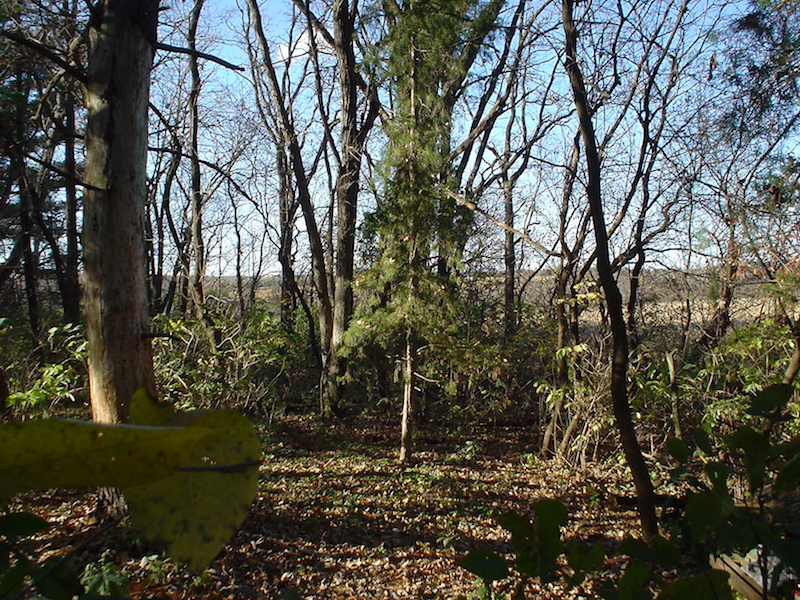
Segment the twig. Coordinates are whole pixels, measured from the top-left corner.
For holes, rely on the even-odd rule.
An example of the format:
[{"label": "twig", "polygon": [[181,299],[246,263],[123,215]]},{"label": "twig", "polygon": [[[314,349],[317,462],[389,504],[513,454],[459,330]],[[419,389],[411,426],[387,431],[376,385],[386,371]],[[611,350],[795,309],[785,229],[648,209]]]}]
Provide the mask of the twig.
[{"label": "twig", "polygon": [[496,225],[516,235],[540,252],[550,257],[561,257],[562,255],[546,248],[534,240],[529,236],[523,232],[511,227],[477,206],[477,204],[454,192],[448,188],[444,187],[443,191],[458,203],[472,211],[477,213],[486,218]]},{"label": "twig", "polygon": [[1,30],[0,35],[12,41],[30,49],[61,67],[65,72],[74,77],[85,84],[88,78],[84,72],[60,56],[37,40],[15,31]]},{"label": "twig", "polygon": [[92,191],[103,192],[108,191],[87,183],[80,179],[73,173],[68,173],[59,168],[54,165],[25,152],[24,156],[30,160],[52,171],[70,181]]},{"label": "twig", "polygon": [[167,338],[171,340],[179,342],[183,340],[172,334],[167,333],[151,332],[147,332],[142,334],[142,338],[146,339]]},{"label": "twig", "polygon": [[244,67],[235,65],[213,55],[202,52],[163,43],[156,43],[156,49],[164,51],[190,55],[208,60],[229,69],[240,72],[245,71]]}]

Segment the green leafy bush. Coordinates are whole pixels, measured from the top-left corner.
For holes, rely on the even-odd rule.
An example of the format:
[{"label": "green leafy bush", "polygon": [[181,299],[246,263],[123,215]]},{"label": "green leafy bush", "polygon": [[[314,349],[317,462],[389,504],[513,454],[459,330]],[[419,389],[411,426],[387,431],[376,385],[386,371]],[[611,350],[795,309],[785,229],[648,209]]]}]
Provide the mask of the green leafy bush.
[{"label": "green leafy bush", "polygon": [[50,328],[38,351],[25,360],[19,359],[17,363],[12,364],[10,370],[13,376],[10,382],[12,389],[25,390],[12,392],[6,402],[18,413],[29,415],[38,413],[46,417],[52,412],[56,405],[65,401],[76,402],[82,400],[87,389],[87,376],[86,364],[88,348],[84,332],[81,326],[69,324]]},{"label": "green leafy bush", "polygon": [[155,368],[158,388],[163,396],[182,409],[220,407],[237,408],[265,418],[270,421],[284,412],[289,401],[303,399],[318,381],[318,376],[313,373],[313,362],[306,349],[304,325],[289,333],[273,314],[257,304],[238,322],[218,316],[217,325],[222,331],[223,345],[217,350],[210,348],[208,340],[200,332],[200,325],[196,320],[164,316],[155,317],[152,328],[160,332],[153,342]]},{"label": "green leafy bush", "polygon": [[112,552],[106,549],[102,554],[97,562],[93,562],[86,565],[80,577],[80,582],[88,595],[112,596],[124,596],[127,592],[128,578],[122,573],[120,567],[114,562]]},{"label": "green leafy bush", "polygon": [[749,396],[767,387],[774,379],[774,375],[785,370],[793,351],[793,342],[787,326],[778,324],[774,319],[765,319],[735,329],[714,349],[705,358],[705,364],[695,375],[705,386],[705,390],[711,390],[705,403],[706,407],[703,417],[703,425],[708,431],[723,424],[736,424],[751,419],[747,411]]},{"label": "green leafy bush", "polygon": [[[787,570],[800,575],[800,515],[794,502],[787,502],[800,486],[800,437],[788,438],[779,429],[797,418],[786,414],[795,389],[787,385],[773,385],[750,397],[746,410],[750,420],[728,435],[711,435],[703,429],[694,430],[695,451],[681,439],[672,438],[666,448],[678,465],[671,476],[689,487],[684,509],[664,519],[666,537],[657,536],[648,543],[628,537],[619,547],[619,553],[630,558],[624,572],[616,582],[605,580],[594,586],[595,593],[608,600],[646,599],[733,599],[726,571],[709,568],[708,556],[745,555],[755,550],[756,568],[762,571],[765,593],[773,597],[792,597],[793,590],[782,576]],[[512,560],[481,548],[471,551],[459,564],[483,581],[476,594],[480,598],[503,597],[523,599],[527,582],[535,578],[544,583],[560,581],[573,588],[604,565],[603,549],[597,544],[587,549],[576,542],[562,543],[559,530],[567,521],[567,510],[556,500],[544,500],[533,504],[534,521],[515,514],[501,516],[497,522],[510,533],[514,556]],[[660,574],[677,570],[679,577],[666,579]],[[701,472],[691,468],[693,461],[701,466]],[[746,484],[740,493],[738,481]]]}]

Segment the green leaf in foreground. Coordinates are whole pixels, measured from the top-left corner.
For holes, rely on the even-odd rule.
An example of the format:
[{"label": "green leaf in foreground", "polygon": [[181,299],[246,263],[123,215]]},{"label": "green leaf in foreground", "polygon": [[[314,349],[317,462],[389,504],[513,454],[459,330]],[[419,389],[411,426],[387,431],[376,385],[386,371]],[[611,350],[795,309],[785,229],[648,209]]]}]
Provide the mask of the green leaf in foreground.
[{"label": "green leaf in foreground", "polygon": [[656,600],[705,600],[711,598],[721,600],[733,600],[732,590],[728,582],[729,574],[719,570],[709,570],[694,576],[680,579],[664,588],[658,596]]},{"label": "green leaf in foreground", "polygon": [[538,574],[543,583],[548,583],[556,580],[558,571],[557,560],[563,549],[559,527],[568,523],[568,513],[566,508],[560,501],[552,499],[543,499],[533,503],[533,508],[536,513],[536,518],[534,522]]},{"label": "green leaf in foreground", "polygon": [[463,568],[484,580],[490,582],[501,580],[509,576],[509,571],[507,563],[505,559],[493,552],[483,549],[476,549],[471,551],[461,559],[458,564]]},{"label": "green leaf in foreground", "polygon": [[47,419],[0,425],[0,499],[9,497],[18,492],[62,487],[73,488],[135,485],[169,475],[177,466],[185,464],[192,449],[209,431],[201,428],[163,427],[147,427],[128,425],[109,425],[67,420]]},{"label": "green leaf in foreground", "polygon": [[643,563],[634,559],[630,563],[620,578],[617,589],[619,600],[650,600],[652,595],[647,586],[652,577],[652,571]]},{"label": "green leaf in foreground", "polygon": [[693,438],[697,446],[704,454],[708,456],[712,455],[713,450],[709,433],[699,427],[692,430]]},{"label": "green leaf in foreground", "polygon": [[659,535],[655,535],[648,544],[639,539],[627,537],[620,545],[619,553],[628,555],[633,559],[642,562],[657,564],[665,568],[673,568],[678,565],[680,558],[680,552],[675,543]]},{"label": "green leaf in foreground", "polygon": [[[219,552],[244,520],[257,490],[260,444],[252,425],[247,419],[235,411],[191,412],[184,413],[163,411],[164,422],[171,424],[179,422],[189,429],[212,430],[195,447],[183,469],[170,476],[151,483],[122,488],[128,504],[131,518],[147,537],[165,544],[169,555],[196,570],[204,568]],[[154,405],[142,411],[132,411],[132,415],[159,415],[158,406]],[[142,402],[153,402],[145,398]]]},{"label": "green leaf in foreground", "polygon": [[578,585],[584,580],[587,575],[596,571],[600,570],[603,566],[605,559],[604,549],[600,542],[596,542],[590,547],[585,547],[573,540],[567,546],[566,554],[569,566],[574,573],[565,577],[570,587]]},{"label": "green leaf in foreground", "polygon": [[780,470],[775,481],[775,490],[780,493],[787,492],[797,488],[798,482],[800,482],[800,454],[793,454],[787,461]]},{"label": "green leaf in foreground", "polygon": [[687,444],[682,440],[674,437],[667,440],[666,444],[666,448],[669,453],[678,464],[685,464],[688,460],[690,456],[690,450]]},{"label": "green leaf in foreground", "polygon": [[749,415],[758,416],[768,416],[779,412],[784,409],[794,393],[794,389],[791,385],[785,384],[775,384],[768,387],[754,395],[747,411]]},{"label": "green leaf in foreground", "polygon": [[0,516],[0,533],[10,541],[15,542],[18,538],[33,535],[50,527],[49,523],[43,519],[35,515],[24,512],[13,512]]},{"label": "green leaf in foreground", "polygon": [[78,579],[77,575],[68,563],[64,561],[63,557],[55,556],[45,561],[44,565],[32,573],[36,589],[42,595],[50,600],[70,600],[82,594],[84,590]]}]

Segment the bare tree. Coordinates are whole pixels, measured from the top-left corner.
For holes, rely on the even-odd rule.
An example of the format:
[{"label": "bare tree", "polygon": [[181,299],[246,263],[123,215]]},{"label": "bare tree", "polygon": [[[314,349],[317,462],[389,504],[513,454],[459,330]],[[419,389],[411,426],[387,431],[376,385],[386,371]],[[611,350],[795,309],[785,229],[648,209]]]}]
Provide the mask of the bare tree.
[{"label": "bare tree", "polygon": [[596,265],[610,320],[613,338],[611,393],[613,408],[623,448],[637,491],[637,500],[644,538],[650,539],[659,532],[656,518],[654,489],[636,437],[628,398],[627,375],[629,360],[627,331],[624,318],[622,298],[611,268],[608,237],[604,215],[601,191],[601,164],[583,76],[578,62],[577,49],[578,32],[573,15],[573,0],[562,0],[562,16],[566,40],[566,66],[575,101],[585,152],[589,180],[587,188],[588,199],[596,243]]},{"label": "bare tree", "polygon": [[[287,97],[279,79],[272,59],[270,46],[263,28],[260,8],[254,0],[248,0],[248,12],[250,20],[250,29],[254,35],[260,51],[257,61],[265,76],[272,109],[275,113],[274,123],[293,175],[297,198],[303,217],[310,247],[313,279],[317,298],[317,317],[319,325],[319,354],[323,374],[328,364],[333,328],[333,311],[326,259],[326,255],[316,216],[310,188],[310,177],[304,161],[299,133],[296,129],[291,106],[292,97]],[[320,411],[325,415],[330,414],[331,408],[327,403],[328,396],[320,389]],[[251,48],[251,63],[256,56]],[[288,50],[290,60],[293,49]]]}]

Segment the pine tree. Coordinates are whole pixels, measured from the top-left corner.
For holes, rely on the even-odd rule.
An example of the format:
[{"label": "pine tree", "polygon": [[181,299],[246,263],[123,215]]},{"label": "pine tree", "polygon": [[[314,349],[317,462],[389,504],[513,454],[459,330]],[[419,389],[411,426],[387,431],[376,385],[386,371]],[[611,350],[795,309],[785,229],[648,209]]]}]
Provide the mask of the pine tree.
[{"label": "pine tree", "polygon": [[452,333],[456,266],[469,230],[469,213],[457,209],[452,198],[455,185],[450,162],[452,111],[480,44],[493,25],[502,2],[479,3],[473,0],[410,0],[402,4],[389,3],[386,16],[388,32],[383,45],[387,49],[386,74],[391,86],[394,117],[384,128],[389,142],[380,168],[384,182],[382,202],[374,216],[379,236],[379,257],[364,279],[374,292],[373,302],[363,307],[346,340],[350,348],[362,346],[369,340],[401,351],[403,394],[400,461],[410,460],[412,452],[414,399],[414,371],[421,346],[446,344]]}]

